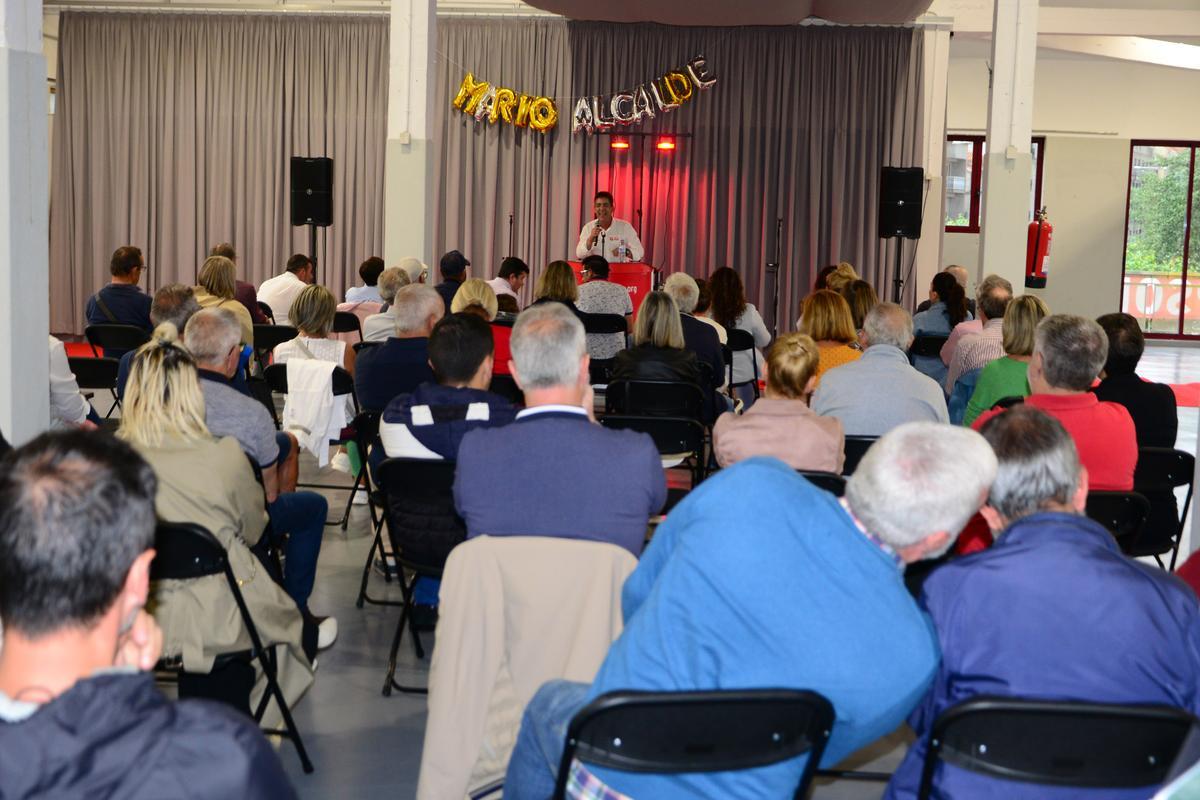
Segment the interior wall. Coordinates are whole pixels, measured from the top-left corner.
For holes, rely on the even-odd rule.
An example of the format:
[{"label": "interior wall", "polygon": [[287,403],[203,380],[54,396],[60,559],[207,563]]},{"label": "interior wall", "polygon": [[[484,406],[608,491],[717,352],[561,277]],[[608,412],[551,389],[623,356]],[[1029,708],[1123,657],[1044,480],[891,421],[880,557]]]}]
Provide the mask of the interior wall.
[{"label": "interior wall", "polygon": [[[1185,99],[1200,96],[1200,72],[1145,64],[1078,57],[1061,57],[1041,50],[1036,67],[1034,101],[1034,135],[1046,135],[1042,198],[1055,229],[1049,261],[1049,282],[1041,294],[1053,310],[1092,316],[1119,310],[1130,140],[1135,138],[1200,139],[1200,106]],[[955,58],[952,51],[948,76],[947,133],[982,133],[987,126],[988,64],[983,58]],[[978,234],[943,233],[942,264],[959,263],[974,271],[978,264]]]}]

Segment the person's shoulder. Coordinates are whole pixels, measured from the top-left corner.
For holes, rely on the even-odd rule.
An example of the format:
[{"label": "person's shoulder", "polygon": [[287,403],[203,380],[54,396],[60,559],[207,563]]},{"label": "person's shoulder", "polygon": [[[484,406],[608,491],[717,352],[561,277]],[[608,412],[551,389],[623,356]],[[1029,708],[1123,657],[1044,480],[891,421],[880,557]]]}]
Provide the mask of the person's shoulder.
[{"label": "person's shoulder", "polygon": [[[182,700],[171,705],[171,717],[168,727],[164,732],[166,741],[157,766],[171,772],[181,772],[188,776],[187,782],[203,787],[205,796],[214,796],[226,792],[232,796],[251,798],[294,798],[295,794],[284,773],[277,754],[253,721],[216,702],[200,700]],[[221,769],[213,771],[212,767],[218,763]]]}]

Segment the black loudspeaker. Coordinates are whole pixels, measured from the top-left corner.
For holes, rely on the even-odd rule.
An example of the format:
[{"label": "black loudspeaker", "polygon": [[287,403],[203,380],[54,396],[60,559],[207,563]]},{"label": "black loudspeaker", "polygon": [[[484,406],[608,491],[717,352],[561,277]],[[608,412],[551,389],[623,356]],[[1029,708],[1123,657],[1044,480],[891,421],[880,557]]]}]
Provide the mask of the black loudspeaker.
[{"label": "black loudspeaker", "polygon": [[332,196],[333,160],[328,158],[315,158],[291,157],[291,221],[294,226],[310,225],[327,226],[332,225]]},{"label": "black loudspeaker", "polygon": [[924,177],[922,168],[907,168],[886,167],[882,168],[879,214],[879,238],[901,237],[919,239],[921,231]]}]

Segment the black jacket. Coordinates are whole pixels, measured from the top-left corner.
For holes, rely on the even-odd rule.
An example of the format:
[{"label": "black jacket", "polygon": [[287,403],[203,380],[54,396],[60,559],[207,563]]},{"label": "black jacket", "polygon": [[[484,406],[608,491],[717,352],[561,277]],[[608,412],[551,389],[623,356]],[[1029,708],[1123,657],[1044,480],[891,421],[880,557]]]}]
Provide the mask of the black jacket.
[{"label": "black jacket", "polygon": [[150,674],[111,673],[85,679],[23,721],[0,721],[0,798],[108,798],[128,800],[171,798],[230,800],[234,798],[271,799],[296,797],[274,752],[253,721],[219,704],[196,700],[172,702],[157,689]]},{"label": "black jacket", "polygon": [[1174,448],[1178,426],[1177,406],[1174,391],[1167,385],[1145,381],[1134,374],[1109,376],[1092,390],[1099,400],[1118,403],[1127,409],[1135,425],[1138,447],[1153,447]]},{"label": "black jacket", "polygon": [[700,371],[695,354],[688,350],[644,344],[619,352],[616,357],[610,380],[614,382],[621,381],[665,381],[686,382],[702,386]]},{"label": "black jacket", "polygon": [[710,388],[719,389],[726,377],[726,373],[720,340],[715,328],[689,314],[681,314],[680,318],[682,326],[686,349],[694,353],[699,363],[709,365]]}]

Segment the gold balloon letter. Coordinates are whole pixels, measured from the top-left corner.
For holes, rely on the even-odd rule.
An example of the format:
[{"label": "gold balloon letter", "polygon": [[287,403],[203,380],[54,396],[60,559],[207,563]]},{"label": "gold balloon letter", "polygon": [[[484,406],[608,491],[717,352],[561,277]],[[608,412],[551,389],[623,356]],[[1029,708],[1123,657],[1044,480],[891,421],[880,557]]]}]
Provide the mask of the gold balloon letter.
[{"label": "gold balloon letter", "polygon": [[[453,107],[462,109],[466,113],[470,114],[474,112],[475,107],[479,100],[487,90],[489,85],[486,81],[476,82],[472,73],[468,72],[463,81],[457,94],[453,100]],[[468,104],[463,108],[464,102]]]},{"label": "gold balloon letter", "polygon": [[555,105],[548,97],[536,97],[530,105],[529,114],[529,126],[539,132],[544,134],[556,124],[558,115]]},{"label": "gold balloon letter", "polygon": [[511,89],[501,88],[496,91],[496,96],[491,115],[490,122],[496,122],[497,115],[505,122],[511,124],[514,122],[513,115],[513,110],[517,103],[516,95]]}]

